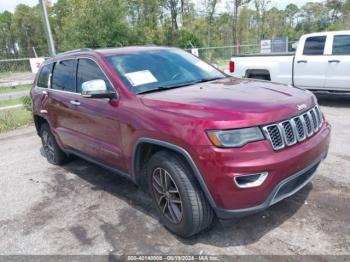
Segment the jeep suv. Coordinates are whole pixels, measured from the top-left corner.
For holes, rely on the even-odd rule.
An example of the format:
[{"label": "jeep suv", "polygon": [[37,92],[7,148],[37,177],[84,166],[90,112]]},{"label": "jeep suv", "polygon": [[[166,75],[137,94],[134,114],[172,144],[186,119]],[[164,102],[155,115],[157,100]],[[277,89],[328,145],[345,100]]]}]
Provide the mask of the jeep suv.
[{"label": "jeep suv", "polygon": [[138,185],[146,187],[152,197],[161,221],[169,230],[183,237],[189,237],[208,227],[215,217],[221,220],[227,220],[248,215],[263,210],[300,190],[312,179],[320,162],[326,157],[330,139],[330,127],[320,110],[314,95],[304,89],[268,82],[233,78],[185,51],[174,48],[152,47],[127,47],[95,50],[85,49],[67,52],[46,60],[41,67],[31,90],[35,125],[48,161],[56,165],[64,164],[73,154],[106,168],[113,172],[129,179]]}]

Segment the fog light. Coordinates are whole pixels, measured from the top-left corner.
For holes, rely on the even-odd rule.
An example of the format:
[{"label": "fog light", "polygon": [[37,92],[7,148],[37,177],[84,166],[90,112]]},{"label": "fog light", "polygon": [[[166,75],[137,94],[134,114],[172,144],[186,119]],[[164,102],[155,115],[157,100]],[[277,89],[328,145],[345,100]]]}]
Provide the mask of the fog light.
[{"label": "fog light", "polygon": [[250,188],[257,187],[261,186],[266,179],[268,175],[268,172],[261,172],[263,173],[250,174],[238,176],[235,176],[233,180],[237,187],[242,188]]}]

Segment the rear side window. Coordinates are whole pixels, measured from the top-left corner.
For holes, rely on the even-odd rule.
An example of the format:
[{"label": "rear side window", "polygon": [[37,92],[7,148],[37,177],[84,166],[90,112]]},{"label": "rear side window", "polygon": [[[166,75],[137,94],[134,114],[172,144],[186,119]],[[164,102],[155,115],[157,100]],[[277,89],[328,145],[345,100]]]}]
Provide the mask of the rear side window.
[{"label": "rear side window", "polygon": [[111,85],[109,81],[98,65],[93,61],[89,59],[79,59],[78,65],[77,78],[77,92],[81,94],[81,87],[84,82],[94,80],[100,79],[105,81],[107,88],[110,92],[114,92],[114,88]]},{"label": "rear side window", "polygon": [[333,49],[332,54],[335,55],[350,55],[350,36],[348,35],[336,35],[338,36],[334,36],[333,45]]},{"label": "rear side window", "polygon": [[37,82],[37,86],[43,88],[48,88],[48,81],[50,73],[51,73],[53,64],[49,64],[44,66],[43,66],[39,74]]},{"label": "rear side window", "polygon": [[75,60],[63,60],[65,61],[60,61],[55,64],[53,72],[52,81],[52,89],[67,91],[71,92],[75,92]]},{"label": "rear side window", "polygon": [[314,37],[310,37],[306,39],[304,49],[303,55],[323,55],[326,41],[326,36],[318,36]]}]

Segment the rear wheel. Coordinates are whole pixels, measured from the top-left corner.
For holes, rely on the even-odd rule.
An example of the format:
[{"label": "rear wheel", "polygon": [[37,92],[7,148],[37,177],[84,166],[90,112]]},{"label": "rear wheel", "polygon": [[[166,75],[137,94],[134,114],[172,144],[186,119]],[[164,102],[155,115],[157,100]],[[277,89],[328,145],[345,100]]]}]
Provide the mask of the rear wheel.
[{"label": "rear wheel", "polygon": [[213,217],[213,212],[202,191],[199,187],[193,176],[181,159],[175,155],[167,151],[161,151],[153,155],[149,162],[147,170],[149,190],[156,206],[162,223],[172,232],[183,237],[189,237],[199,232],[207,227],[211,224]]},{"label": "rear wheel", "polygon": [[61,165],[67,162],[68,161],[68,157],[61,149],[58,145],[53,134],[52,133],[48,125],[49,124],[43,124],[41,127],[41,133],[40,131],[42,143],[45,154],[46,157],[49,163],[56,165]]}]

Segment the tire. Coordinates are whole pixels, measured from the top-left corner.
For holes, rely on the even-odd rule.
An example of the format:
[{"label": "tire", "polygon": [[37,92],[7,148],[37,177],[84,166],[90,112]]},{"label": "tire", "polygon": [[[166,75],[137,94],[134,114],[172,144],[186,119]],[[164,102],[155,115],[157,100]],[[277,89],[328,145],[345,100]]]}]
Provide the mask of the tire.
[{"label": "tire", "polygon": [[214,213],[205,197],[203,192],[198,185],[190,171],[179,157],[175,154],[168,151],[159,151],[153,155],[148,163],[147,170],[147,176],[149,191],[151,195],[162,223],[168,230],[181,237],[189,237],[207,228],[212,222]]},{"label": "tire", "polygon": [[51,131],[49,126],[46,123],[41,126],[41,129],[40,134],[44,151],[48,162],[55,165],[61,165],[67,162],[69,158],[68,157],[61,149],[58,145],[54,136]]}]

